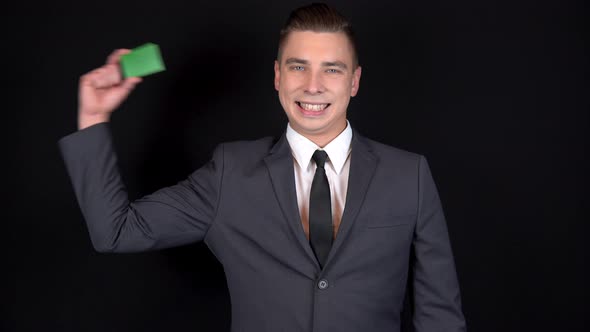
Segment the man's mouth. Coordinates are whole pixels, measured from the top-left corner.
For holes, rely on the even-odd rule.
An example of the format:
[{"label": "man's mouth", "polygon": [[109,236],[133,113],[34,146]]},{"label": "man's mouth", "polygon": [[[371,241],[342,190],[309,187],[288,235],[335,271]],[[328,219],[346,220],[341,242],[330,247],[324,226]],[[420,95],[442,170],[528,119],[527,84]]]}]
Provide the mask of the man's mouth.
[{"label": "man's mouth", "polygon": [[301,102],[297,101],[296,104],[302,109],[306,111],[313,112],[320,112],[326,109],[331,104],[327,103],[309,103]]}]

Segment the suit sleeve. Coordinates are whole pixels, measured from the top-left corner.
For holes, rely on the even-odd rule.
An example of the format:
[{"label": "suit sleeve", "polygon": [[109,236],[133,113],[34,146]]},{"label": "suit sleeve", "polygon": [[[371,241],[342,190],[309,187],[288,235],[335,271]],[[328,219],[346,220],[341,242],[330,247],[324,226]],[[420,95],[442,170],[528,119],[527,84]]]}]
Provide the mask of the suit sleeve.
[{"label": "suit sleeve", "polygon": [[58,145],[66,166],[79,205],[89,231],[94,248],[100,252],[139,252],[177,246],[203,240],[215,216],[221,187],[223,164],[223,149],[220,145],[215,151],[212,160],[175,185],[161,189],[153,193],[131,202],[121,179],[112,140],[109,123],[99,123],[59,139]]},{"label": "suit sleeve", "polygon": [[453,332],[466,330],[465,321],[462,311],[459,286],[451,247],[444,215],[439,196],[426,159],[421,156],[419,164],[419,197],[416,229],[414,237],[413,291],[414,307],[413,323],[416,332],[427,332],[438,331]]}]

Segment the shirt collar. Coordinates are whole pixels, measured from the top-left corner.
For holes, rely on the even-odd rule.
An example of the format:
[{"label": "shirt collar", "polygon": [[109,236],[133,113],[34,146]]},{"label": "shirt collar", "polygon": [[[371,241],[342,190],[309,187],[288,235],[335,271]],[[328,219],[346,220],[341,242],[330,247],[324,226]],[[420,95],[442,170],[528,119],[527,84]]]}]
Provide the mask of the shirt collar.
[{"label": "shirt collar", "polygon": [[318,149],[326,151],[334,171],[339,175],[351,150],[352,130],[348,120],[347,125],[344,131],[342,132],[322,149],[310,140],[297,132],[288,124],[286,133],[286,137],[291,149],[294,158],[302,169],[308,169],[313,153]]}]

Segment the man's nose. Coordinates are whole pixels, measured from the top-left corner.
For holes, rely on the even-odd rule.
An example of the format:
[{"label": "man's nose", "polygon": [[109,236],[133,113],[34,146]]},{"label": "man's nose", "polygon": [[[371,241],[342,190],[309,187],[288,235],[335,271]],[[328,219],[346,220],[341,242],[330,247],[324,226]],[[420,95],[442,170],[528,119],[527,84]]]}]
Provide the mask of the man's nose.
[{"label": "man's nose", "polygon": [[305,83],[305,92],[311,94],[319,94],[324,92],[325,88],[322,81],[321,74],[322,73],[315,72],[317,73],[312,72],[307,75]]}]

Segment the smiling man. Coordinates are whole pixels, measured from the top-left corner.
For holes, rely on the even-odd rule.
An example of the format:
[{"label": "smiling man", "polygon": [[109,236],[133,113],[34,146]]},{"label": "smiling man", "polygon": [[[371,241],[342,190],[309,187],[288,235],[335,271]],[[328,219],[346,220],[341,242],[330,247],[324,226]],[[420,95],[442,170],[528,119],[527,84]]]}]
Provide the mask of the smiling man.
[{"label": "smiling man", "polygon": [[[348,35],[343,30],[345,26],[332,27],[335,31],[326,32],[322,29],[325,23],[321,20],[322,16],[317,16],[316,21],[303,22],[297,25],[297,30],[290,28],[283,30],[278,58],[275,62],[275,87],[279,93],[279,99],[288,117],[290,126],[296,131],[322,147],[331,141],[347,127],[346,113],[350,98],[355,96],[358,90],[361,74],[361,68],[356,61],[356,53]],[[308,25],[305,29],[301,27],[304,23]]]},{"label": "smiling man", "polygon": [[353,131],[346,117],[349,100],[357,94],[360,84],[361,72],[351,26],[345,18],[326,4],[314,4],[294,10],[281,32],[274,82],[282,106],[289,120],[285,134],[277,140],[268,138],[220,144],[216,149],[210,162],[176,184],[130,202],[120,177],[108,122],[112,113],[141,79],[135,78],[121,79],[117,66],[120,56],[129,50],[115,50],[104,66],[81,77],[79,91],[79,130],[61,139],[59,145],[95,248],[102,252],[133,252],[158,249],[204,241],[223,265],[231,297],[233,331],[399,331],[404,297],[410,296],[415,331],[465,331],[458,284],[444,216],[435,185],[424,157],[372,141]]}]

